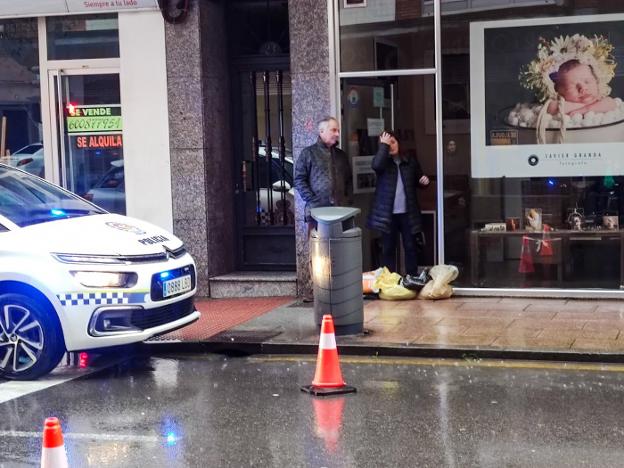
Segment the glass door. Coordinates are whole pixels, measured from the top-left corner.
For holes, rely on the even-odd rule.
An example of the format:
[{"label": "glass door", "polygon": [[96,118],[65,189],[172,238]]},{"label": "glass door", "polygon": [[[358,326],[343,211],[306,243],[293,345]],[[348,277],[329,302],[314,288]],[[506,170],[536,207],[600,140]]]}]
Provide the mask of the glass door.
[{"label": "glass door", "polygon": [[58,70],[49,70],[50,110],[52,125],[52,146],[55,168],[54,173],[58,175],[57,180],[62,186],[109,211],[121,214],[126,214],[123,147],[123,131],[119,73],[114,70]]},{"label": "glass door", "polygon": [[[432,182],[428,186],[419,188],[417,195],[422,215],[423,244],[419,245],[418,260],[420,266],[429,266],[437,264],[436,235],[437,209],[436,184],[436,146],[434,106],[426,105],[428,101],[434,103],[434,75],[415,75],[411,76],[394,76],[345,78],[341,82],[342,130],[342,147],[347,153],[352,164],[354,191],[354,205],[362,210],[361,220],[366,220],[372,205],[376,184],[376,176],[371,164],[379,146],[379,135],[385,130],[393,130],[400,144],[400,153],[407,157],[416,158],[424,172]],[[366,271],[381,266],[381,239],[376,231],[365,229],[363,233],[363,265]],[[403,258],[400,245],[396,258]],[[432,132],[427,131],[428,127],[433,127]]]}]

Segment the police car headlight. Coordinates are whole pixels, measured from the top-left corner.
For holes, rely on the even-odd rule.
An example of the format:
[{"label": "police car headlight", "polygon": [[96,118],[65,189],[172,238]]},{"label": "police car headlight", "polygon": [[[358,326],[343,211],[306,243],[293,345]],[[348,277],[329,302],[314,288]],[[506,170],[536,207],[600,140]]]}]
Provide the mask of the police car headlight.
[{"label": "police car headlight", "polygon": [[126,288],[134,286],[137,281],[137,277],[136,273],[120,272],[99,272],[77,271],[73,271],[72,274],[83,286],[97,288]]}]

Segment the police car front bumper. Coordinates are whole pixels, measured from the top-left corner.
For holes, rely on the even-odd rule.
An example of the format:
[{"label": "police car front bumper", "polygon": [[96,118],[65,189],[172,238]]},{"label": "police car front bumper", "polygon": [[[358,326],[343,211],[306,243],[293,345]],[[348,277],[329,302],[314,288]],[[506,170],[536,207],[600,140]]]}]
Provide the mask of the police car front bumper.
[{"label": "police car front bumper", "polygon": [[146,309],[140,305],[108,305],[97,308],[94,312],[89,323],[89,335],[94,337],[113,336],[128,334],[135,334],[177,322],[191,316],[195,311],[194,302],[191,296],[186,299],[162,306]]}]

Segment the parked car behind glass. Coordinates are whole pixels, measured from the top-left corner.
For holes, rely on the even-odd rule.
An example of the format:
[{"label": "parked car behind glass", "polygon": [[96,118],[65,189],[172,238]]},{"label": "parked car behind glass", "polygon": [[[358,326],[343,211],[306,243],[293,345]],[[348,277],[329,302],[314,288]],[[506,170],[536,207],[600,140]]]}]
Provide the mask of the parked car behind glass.
[{"label": "parked car behind glass", "polygon": [[122,214],[126,214],[125,191],[124,162],[122,159],[111,162],[111,167],[104,175],[84,196],[84,198],[101,207],[111,212]]},{"label": "parked car behind glass", "polygon": [[30,173],[40,177],[44,177],[44,160],[43,143],[32,143],[18,150],[9,156],[6,162],[9,166],[17,167]]}]

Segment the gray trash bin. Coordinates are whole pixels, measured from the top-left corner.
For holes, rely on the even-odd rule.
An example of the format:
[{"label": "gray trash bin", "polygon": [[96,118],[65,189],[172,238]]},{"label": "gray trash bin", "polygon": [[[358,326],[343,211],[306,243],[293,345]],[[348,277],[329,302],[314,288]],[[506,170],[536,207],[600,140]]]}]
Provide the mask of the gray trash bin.
[{"label": "gray trash bin", "polygon": [[310,236],[310,253],[314,291],[314,307],[316,324],[320,327],[323,314],[332,314],[336,335],[356,334],[363,331],[363,306],[361,229],[355,226],[355,217],[361,210],[357,208],[339,207],[312,208],[311,215],[317,225]]}]

